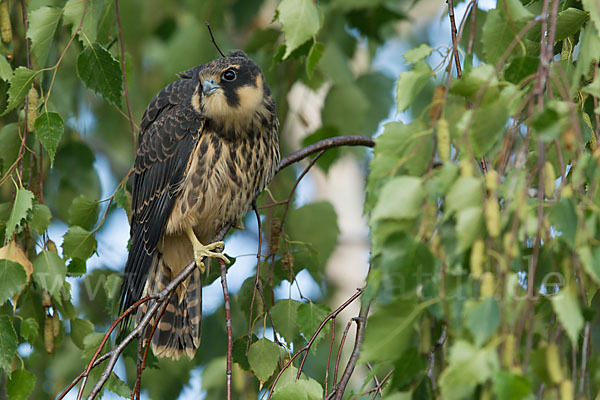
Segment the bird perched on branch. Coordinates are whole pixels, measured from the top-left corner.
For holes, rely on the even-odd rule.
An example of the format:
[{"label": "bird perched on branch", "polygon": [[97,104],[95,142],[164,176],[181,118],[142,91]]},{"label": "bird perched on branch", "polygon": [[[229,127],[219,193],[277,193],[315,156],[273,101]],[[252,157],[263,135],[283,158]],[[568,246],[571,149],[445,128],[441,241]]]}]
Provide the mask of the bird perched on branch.
[{"label": "bird perched on branch", "polygon": [[[270,90],[259,67],[241,51],[232,51],[229,55],[181,73],[178,80],[165,87],[151,102],[145,111],[140,125],[139,142],[134,167],[130,250],[121,287],[121,310],[125,310],[146,294],[159,292],[193,259],[198,267],[173,293],[151,341],[154,353],[159,356],[178,359],[183,352],[190,360],[199,346],[201,322],[201,276],[204,271],[203,257],[228,259],[216,250],[224,247],[224,242],[214,242],[216,235],[230,224],[240,221],[251,203],[273,177],[279,161],[278,122]],[[148,307],[147,302],[137,310],[136,324],[140,321]]]}]

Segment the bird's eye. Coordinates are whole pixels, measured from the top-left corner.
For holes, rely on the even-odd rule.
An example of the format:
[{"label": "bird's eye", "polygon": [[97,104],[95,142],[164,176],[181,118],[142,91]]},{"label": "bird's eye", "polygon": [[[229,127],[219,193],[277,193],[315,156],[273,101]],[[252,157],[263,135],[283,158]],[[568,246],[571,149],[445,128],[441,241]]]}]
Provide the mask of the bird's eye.
[{"label": "bird's eye", "polygon": [[227,81],[234,81],[236,78],[236,74],[235,70],[231,69],[229,69],[224,72],[223,73],[221,79]]}]

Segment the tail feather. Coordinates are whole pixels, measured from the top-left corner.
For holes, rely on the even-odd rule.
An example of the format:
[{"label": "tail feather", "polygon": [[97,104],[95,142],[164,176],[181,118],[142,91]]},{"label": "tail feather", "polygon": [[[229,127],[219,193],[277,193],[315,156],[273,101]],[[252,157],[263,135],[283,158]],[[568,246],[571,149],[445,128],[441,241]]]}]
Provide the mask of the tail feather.
[{"label": "tail feather", "polygon": [[[192,360],[200,343],[201,324],[202,288],[200,271],[196,269],[184,283],[180,285],[180,289],[173,292],[151,340],[153,351],[156,356],[179,359],[183,353]],[[148,293],[155,293],[164,289],[173,278],[171,270],[163,261],[160,256],[157,263],[153,266],[148,279]],[[144,305],[138,311],[136,318],[136,324],[143,318],[148,306]],[[145,333],[147,342],[155,322],[155,317],[153,317]]]}]

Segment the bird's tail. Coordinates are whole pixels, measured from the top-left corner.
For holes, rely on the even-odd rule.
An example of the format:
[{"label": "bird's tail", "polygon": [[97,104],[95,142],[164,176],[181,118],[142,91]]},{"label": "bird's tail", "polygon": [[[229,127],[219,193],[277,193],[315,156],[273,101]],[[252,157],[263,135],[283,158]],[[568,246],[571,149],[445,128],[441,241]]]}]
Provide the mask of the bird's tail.
[{"label": "bird's tail", "polygon": [[[167,357],[177,360],[183,353],[191,360],[200,344],[202,299],[202,287],[200,270],[195,269],[193,273],[172,293],[165,310],[152,337],[151,343],[154,354],[159,357]],[[165,265],[163,258],[159,255],[153,265],[147,281],[149,283],[147,293],[156,293],[164,289],[174,277],[169,266]],[[147,343],[157,317],[163,308],[161,306],[151,320],[145,332],[145,340]],[[144,304],[140,307],[136,316],[136,325],[142,319],[151,303]]]}]

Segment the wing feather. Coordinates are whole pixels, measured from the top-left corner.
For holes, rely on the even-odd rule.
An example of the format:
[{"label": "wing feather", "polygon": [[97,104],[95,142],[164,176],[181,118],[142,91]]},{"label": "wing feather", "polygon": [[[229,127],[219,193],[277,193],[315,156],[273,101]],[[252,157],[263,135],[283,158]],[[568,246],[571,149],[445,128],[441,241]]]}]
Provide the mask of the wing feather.
[{"label": "wing feather", "polygon": [[133,179],[131,232],[130,249],[122,284],[120,301],[121,311],[125,310],[141,297],[156,249],[176,199],[176,191],[172,189],[176,187],[183,178],[189,159],[202,127],[202,116],[192,108],[191,98],[197,85],[194,79],[188,78],[171,83],[154,98],[145,111],[140,126],[140,134],[139,145],[134,166],[135,171]]}]

